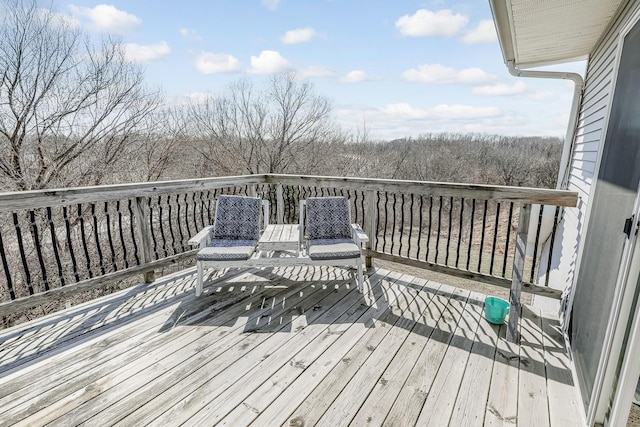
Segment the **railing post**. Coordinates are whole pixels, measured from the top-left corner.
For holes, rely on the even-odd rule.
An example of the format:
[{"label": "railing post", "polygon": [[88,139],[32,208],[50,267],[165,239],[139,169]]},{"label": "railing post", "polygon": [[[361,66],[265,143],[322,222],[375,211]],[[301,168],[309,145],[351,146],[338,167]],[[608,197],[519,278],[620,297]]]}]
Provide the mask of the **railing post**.
[{"label": "railing post", "polygon": [[[146,264],[152,262],[151,233],[151,226],[149,220],[148,206],[145,197],[136,197],[136,202],[134,206],[135,223],[138,236],[142,244],[143,254],[143,263]],[[144,279],[145,283],[152,283],[155,279],[153,270],[144,273]]]},{"label": "railing post", "polygon": [[[377,231],[376,227],[377,215],[377,205],[375,202],[376,190],[365,190],[365,197],[364,206],[365,213],[364,230],[369,238],[369,242],[367,244],[367,249],[374,250],[377,245]],[[367,269],[373,267],[373,260],[371,256],[365,256],[365,263]]]},{"label": "railing post", "polygon": [[281,182],[276,185],[276,208],[277,212],[276,213],[277,217],[276,219],[278,224],[284,224],[284,208],[283,185]]},{"label": "railing post", "polygon": [[521,207],[518,223],[518,227],[513,265],[512,281],[510,293],[510,304],[509,319],[507,333],[507,341],[512,342],[516,342],[518,337],[518,323],[521,310],[521,293],[523,280],[524,268],[531,207],[531,204],[526,204]]}]

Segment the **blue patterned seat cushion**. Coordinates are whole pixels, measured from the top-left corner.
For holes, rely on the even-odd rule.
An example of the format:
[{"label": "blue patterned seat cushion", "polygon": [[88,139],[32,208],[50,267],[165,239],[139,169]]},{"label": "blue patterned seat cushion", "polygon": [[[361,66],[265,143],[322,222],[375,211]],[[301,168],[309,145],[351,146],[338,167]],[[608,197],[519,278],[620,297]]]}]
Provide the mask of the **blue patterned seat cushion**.
[{"label": "blue patterned seat cushion", "polygon": [[352,235],[349,210],[349,203],[347,199],[343,197],[313,197],[306,200],[307,207],[306,234],[310,240],[319,239],[350,239]]},{"label": "blue patterned seat cushion", "polygon": [[308,241],[308,254],[310,259],[315,260],[328,260],[351,259],[360,257],[361,253],[360,249],[353,239],[316,239]]},{"label": "blue patterned seat cushion", "polygon": [[213,235],[213,239],[242,240],[258,240],[260,232],[260,216],[261,200],[255,197],[233,196],[224,195],[217,198]]},{"label": "blue patterned seat cushion", "polygon": [[197,256],[197,261],[239,261],[249,259],[254,252],[257,244],[257,240],[220,239],[213,239],[208,246],[198,251]]}]

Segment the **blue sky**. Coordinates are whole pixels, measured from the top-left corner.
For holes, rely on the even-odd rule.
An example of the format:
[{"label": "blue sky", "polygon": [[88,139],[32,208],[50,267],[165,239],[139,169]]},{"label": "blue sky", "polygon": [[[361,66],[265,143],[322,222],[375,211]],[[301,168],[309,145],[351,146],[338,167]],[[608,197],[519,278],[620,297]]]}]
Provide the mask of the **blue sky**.
[{"label": "blue sky", "polygon": [[[336,120],[346,129],[357,130],[366,126],[371,139],[388,139],[434,132],[476,132],[515,135],[565,136],[573,85],[565,81],[517,78],[510,76],[503,61],[493,25],[488,0],[447,1],[335,0],[147,0],[102,2],[82,0],[55,0],[54,11],[67,17],[91,34],[108,33],[115,35],[125,44],[130,59],[145,66],[148,85],[161,87],[170,103],[222,92],[229,84],[242,78],[249,78],[259,86],[275,73],[294,69],[300,78],[313,81],[317,93],[331,99]],[[582,71],[581,63],[554,67],[564,71]]]}]

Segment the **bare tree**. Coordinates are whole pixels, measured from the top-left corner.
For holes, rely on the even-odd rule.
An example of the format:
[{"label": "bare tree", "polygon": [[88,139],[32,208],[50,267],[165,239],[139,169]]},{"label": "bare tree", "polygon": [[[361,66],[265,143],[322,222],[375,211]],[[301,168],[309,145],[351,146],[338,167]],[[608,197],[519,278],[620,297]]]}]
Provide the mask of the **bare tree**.
[{"label": "bare tree", "polygon": [[303,153],[309,153],[312,145],[318,143],[327,143],[346,138],[337,129],[330,118],[331,106],[328,99],[314,94],[311,82],[299,82],[293,73],[275,75],[264,90],[256,90],[251,81],[245,79],[232,84],[226,93],[216,97],[212,97],[203,102],[191,105],[189,115],[196,133],[201,140],[195,145],[212,169],[208,172],[215,174],[246,173],[277,173],[294,171],[304,164],[299,161]]},{"label": "bare tree", "polygon": [[133,135],[150,123],[144,119],[160,104],[159,94],[148,90],[144,84],[142,69],[125,60],[123,46],[106,38],[96,49],[77,29],[51,12],[38,8],[35,0],[25,6],[20,0],[2,0],[0,6],[4,16],[0,28],[0,187],[10,190],[26,190],[60,186],[102,183],[109,172],[118,167],[127,151]]}]

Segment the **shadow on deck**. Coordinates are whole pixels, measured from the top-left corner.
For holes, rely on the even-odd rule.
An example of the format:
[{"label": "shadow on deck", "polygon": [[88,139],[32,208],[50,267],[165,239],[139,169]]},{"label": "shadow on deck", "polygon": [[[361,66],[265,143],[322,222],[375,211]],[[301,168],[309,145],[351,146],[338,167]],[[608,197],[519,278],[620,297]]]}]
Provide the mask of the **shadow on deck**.
[{"label": "shadow on deck", "polygon": [[506,326],[491,325],[482,318],[484,295],[382,269],[369,272],[368,292],[358,294],[351,270],[328,267],[286,267],[224,271],[209,275],[203,296],[194,298],[194,269],[160,279],[152,285],[142,285],[0,332],[0,425],[179,425],[340,425],[546,425],[557,426],[582,425],[578,401],[557,320],[524,307],[520,324],[521,341],[518,346],[504,341]]}]

